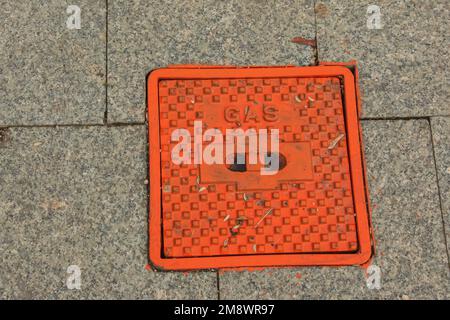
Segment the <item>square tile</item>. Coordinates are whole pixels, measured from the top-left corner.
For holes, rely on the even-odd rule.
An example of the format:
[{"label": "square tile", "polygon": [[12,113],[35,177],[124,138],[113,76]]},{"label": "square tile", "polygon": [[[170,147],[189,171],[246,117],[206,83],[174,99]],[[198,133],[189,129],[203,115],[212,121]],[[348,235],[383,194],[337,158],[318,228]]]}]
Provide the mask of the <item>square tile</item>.
[{"label": "square tile", "polygon": [[221,299],[305,299],[448,299],[450,290],[449,283],[450,276],[437,189],[429,124],[427,120],[409,121],[363,121],[364,138],[373,212],[372,217],[376,244],[376,256],[373,263],[381,269],[381,290],[367,289],[365,271],[361,267],[274,269],[269,269],[263,272],[257,271],[223,272],[220,277]]},{"label": "square tile", "polygon": [[19,125],[88,124],[103,122],[105,105],[106,24],[105,1],[98,0],[94,1],[82,0],[76,2],[81,11],[81,29],[67,29],[66,21],[70,15],[66,11],[71,2],[55,0],[47,1],[31,1],[19,0],[3,2],[0,17],[3,25],[0,46],[2,53],[0,57],[0,126]]},{"label": "square tile", "polygon": [[152,69],[164,67],[170,64],[267,65],[284,65],[288,64],[307,65],[314,63],[314,51],[312,47],[292,43],[291,39],[298,36],[314,40],[315,33],[313,5],[311,0],[266,2],[218,1],[209,0],[196,2],[183,0],[169,1],[115,1],[109,1],[108,50],[108,122],[143,122],[145,118],[145,92],[146,76]]},{"label": "square tile", "polygon": [[[380,0],[376,2],[370,1],[332,0],[328,1],[318,1],[315,5],[317,24],[317,36],[319,57],[319,61],[342,61],[357,60],[359,65],[363,110],[362,116],[366,118],[409,117],[440,115],[450,115],[450,106],[447,102],[450,98],[450,63],[448,30],[450,26],[448,2],[444,0],[420,1],[421,0],[403,1]],[[380,8],[382,29],[369,29],[368,24],[374,16],[368,13],[369,5],[375,4]]]},{"label": "square tile", "polygon": [[[0,255],[3,259],[0,277],[0,298],[5,299],[90,299],[94,298],[123,299],[212,299],[217,297],[216,272],[201,272],[186,274],[148,271],[146,267],[148,260],[148,213],[147,209],[146,128],[142,126],[100,127],[82,127],[1,129],[0,151],[0,222],[2,229],[0,236]],[[69,290],[66,285],[70,275],[67,270],[70,265],[77,265],[81,272],[81,290]]]}]

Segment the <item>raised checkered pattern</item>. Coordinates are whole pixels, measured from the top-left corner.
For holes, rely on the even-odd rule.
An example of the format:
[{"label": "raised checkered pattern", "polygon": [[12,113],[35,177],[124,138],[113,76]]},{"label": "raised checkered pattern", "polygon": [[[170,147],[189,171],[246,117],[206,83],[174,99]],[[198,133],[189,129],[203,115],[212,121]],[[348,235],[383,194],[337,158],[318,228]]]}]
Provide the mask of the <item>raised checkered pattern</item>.
[{"label": "raised checkered pattern", "polygon": [[[218,256],[248,254],[352,252],[357,250],[357,237],[346,138],[340,139],[334,148],[330,148],[337,137],[345,132],[340,79],[335,77],[316,78],[219,79],[215,80],[160,80],[159,85],[159,111],[160,117],[163,251],[165,257]],[[228,128],[276,128],[280,130],[280,143],[299,142],[310,142],[314,180],[280,181],[274,190],[239,190],[239,183],[226,183],[204,184],[201,178],[202,165],[175,165],[171,160],[171,151],[177,142],[171,142],[172,130],[184,127],[194,134],[193,124],[196,119],[203,120],[206,128],[217,128],[224,132]],[[232,106],[244,113],[249,108],[261,108],[265,105],[277,106],[282,114],[291,115],[270,123],[265,121],[246,123],[240,120],[233,123],[211,119],[211,124],[205,120],[205,114],[216,114],[222,117],[225,106]]]}]

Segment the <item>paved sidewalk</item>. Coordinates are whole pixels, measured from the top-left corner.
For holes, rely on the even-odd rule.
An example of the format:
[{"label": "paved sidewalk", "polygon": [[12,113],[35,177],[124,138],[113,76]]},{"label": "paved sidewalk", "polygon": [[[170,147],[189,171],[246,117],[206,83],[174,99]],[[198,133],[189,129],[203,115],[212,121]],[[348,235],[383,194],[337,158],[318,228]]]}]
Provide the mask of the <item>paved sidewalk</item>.
[{"label": "paved sidewalk", "polygon": [[[2,35],[0,39],[0,207],[0,255],[2,259],[0,274],[0,299],[59,298],[216,299],[377,299],[450,298],[450,174],[449,37],[449,9],[446,0],[418,1],[258,1],[162,1],[76,0],[81,10],[81,30],[69,30],[66,26],[68,0],[1,1]],[[269,269],[256,271],[155,272],[147,269],[147,131],[145,113],[145,76],[151,69],[177,63],[260,65],[312,65],[317,61],[359,61],[363,96],[363,130],[377,252],[374,263],[381,268],[381,290],[369,290],[361,267]],[[66,285],[67,267],[78,264],[82,273],[82,290],[69,290]],[[382,30],[366,28],[368,4],[377,4],[381,9]],[[294,37],[317,40],[317,48],[291,42]]]}]

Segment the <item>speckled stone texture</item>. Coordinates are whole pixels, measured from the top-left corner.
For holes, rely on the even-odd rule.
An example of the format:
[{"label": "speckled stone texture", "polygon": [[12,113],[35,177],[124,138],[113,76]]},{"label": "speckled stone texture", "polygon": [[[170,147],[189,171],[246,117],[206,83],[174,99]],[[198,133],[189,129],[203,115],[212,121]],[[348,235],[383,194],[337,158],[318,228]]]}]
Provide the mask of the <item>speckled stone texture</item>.
[{"label": "speckled stone texture", "polygon": [[446,226],[447,246],[450,256],[450,181],[450,117],[433,117],[431,120],[435,155],[436,159],[436,165],[438,176],[440,191],[440,198],[442,206],[443,219]]},{"label": "speckled stone texture", "polygon": [[[363,118],[427,116],[434,115],[450,115],[450,106],[447,102],[450,98],[450,56],[449,52],[450,40],[448,33],[450,25],[448,0],[439,0],[423,1],[419,0],[403,1],[386,0],[372,1],[332,0],[328,1],[317,1],[315,7],[317,22],[318,51],[320,61],[340,61],[357,60],[360,68],[361,86],[363,101]],[[368,6],[376,4],[380,7],[382,30],[367,29]]]},{"label": "speckled stone texture", "polygon": [[[216,272],[196,272],[188,274],[147,271],[145,267],[148,261],[147,237],[146,144],[146,128],[142,126],[112,127],[85,127],[1,129],[0,134],[0,253],[2,259],[0,278],[0,299],[108,298],[169,299],[217,298]],[[81,269],[81,290],[68,290],[66,284],[68,265],[78,265]]]},{"label": "speckled stone texture", "polygon": [[377,247],[377,254],[373,263],[381,268],[381,290],[369,290],[366,285],[364,269],[358,267],[271,269],[261,272],[223,272],[220,277],[221,297],[225,299],[261,299],[380,299],[384,298],[401,299],[448,299],[450,291],[450,277],[434,167],[429,124],[427,120],[412,120],[408,121],[364,121],[363,127],[373,213],[373,222]]},{"label": "speckled stone texture", "polygon": [[81,8],[81,30],[69,30],[66,25],[66,21],[69,16],[66,12],[67,6],[74,3],[70,1],[51,0],[17,1],[1,1],[0,20],[2,25],[0,40],[0,125],[41,125],[82,123],[87,124],[103,122],[105,107],[105,77],[106,25],[105,1],[77,0],[75,4]]},{"label": "speckled stone texture", "polygon": [[146,74],[153,69],[172,64],[280,65],[292,64],[307,65],[314,63],[314,49],[308,46],[292,43],[291,39],[295,37],[314,39],[315,35],[313,0],[290,1],[286,0],[278,1],[217,1],[213,0],[201,1],[178,0],[174,1],[121,1],[115,0],[109,2],[108,47],[108,122],[143,122],[145,118]]}]

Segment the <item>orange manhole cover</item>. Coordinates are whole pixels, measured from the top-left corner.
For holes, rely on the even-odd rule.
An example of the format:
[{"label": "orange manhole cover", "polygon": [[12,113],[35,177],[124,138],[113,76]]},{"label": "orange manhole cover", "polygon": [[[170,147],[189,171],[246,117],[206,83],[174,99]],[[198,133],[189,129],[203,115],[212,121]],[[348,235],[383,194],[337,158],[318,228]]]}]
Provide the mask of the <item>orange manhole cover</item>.
[{"label": "orange manhole cover", "polygon": [[150,261],[158,268],[170,270],[236,267],[363,264],[370,258],[372,251],[369,219],[354,77],[350,70],[342,66],[296,67],[256,67],[250,68],[181,66],[152,71],[148,79],[149,137],[150,171],[150,214],[149,219]]}]

